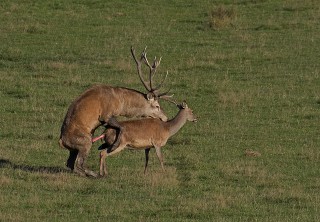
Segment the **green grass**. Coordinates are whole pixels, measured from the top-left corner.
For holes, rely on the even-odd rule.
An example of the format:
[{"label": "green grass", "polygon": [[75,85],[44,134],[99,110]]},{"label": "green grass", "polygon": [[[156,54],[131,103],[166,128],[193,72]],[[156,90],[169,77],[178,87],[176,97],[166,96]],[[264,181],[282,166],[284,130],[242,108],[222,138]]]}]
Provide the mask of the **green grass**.
[{"label": "green grass", "polygon": [[[318,221],[320,216],[320,124],[320,69],[319,56],[320,34],[320,4],[316,1],[279,1],[275,0],[255,1],[146,1],[16,1],[2,0],[0,4],[0,163],[0,221],[245,221]],[[167,172],[163,173],[153,150],[148,174],[143,176],[144,152],[126,151],[107,159],[109,177],[101,180],[92,180],[69,173],[64,165],[69,152],[60,148],[57,143],[63,119],[69,105],[76,96],[95,83],[102,83],[128,87],[143,91],[130,51],[131,44],[140,52],[147,44],[149,57],[163,56],[158,73],[170,72],[166,87],[172,89],[177,100],[185,99],[198,117],[198,123],[187,123],[181,131],[169,141],[163,150]],[[89,167],[98,171],[98,144],[93,145],[88,162]],[[178,111],[170,104],[163,102],[163,107],[171,117]],[[246,151],[257,151],[261,156],[246,156]]]}]

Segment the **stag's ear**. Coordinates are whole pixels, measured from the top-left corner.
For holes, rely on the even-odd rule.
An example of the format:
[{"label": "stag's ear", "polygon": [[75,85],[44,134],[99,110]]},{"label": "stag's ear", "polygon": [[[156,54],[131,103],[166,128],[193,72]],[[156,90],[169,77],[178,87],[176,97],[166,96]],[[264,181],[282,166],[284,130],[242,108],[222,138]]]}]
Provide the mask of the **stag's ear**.
[{"label": "stag's ear", "polygon": [[152,93],[150,92],[146,94],[146,97],[148,101],[153,100],[155,99],[155,95]]}]

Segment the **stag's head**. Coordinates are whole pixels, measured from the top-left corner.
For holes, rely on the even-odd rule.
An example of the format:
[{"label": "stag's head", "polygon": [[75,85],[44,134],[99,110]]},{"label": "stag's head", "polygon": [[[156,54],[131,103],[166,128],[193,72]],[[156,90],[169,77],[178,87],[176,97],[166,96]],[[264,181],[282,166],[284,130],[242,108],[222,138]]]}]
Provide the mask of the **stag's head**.
[{"label": "stag's head", "polygon": [[148,117],[161,119],[163,121],[167,121],[168,119],[168,118],[164,112],[161,108],[158,100],[153,94],[149,93],[145,95],[145,97],[147,101],[147,106],[145,110],[144,111],[144,115],[141,116],[144,117]]},{"label": "stag's head", "polygon": [[[157,67],[160,65],[161,59],[161,57],[158,61],[155,57],[153,64],[151,65],[148,60],[146,54],[146,47],[144,50],[141,55],[140,59],[136,58],[135,51],[132,46],[131,48],[131,53],[136,63],[139,76],[140,79],[145,88],[148,92],[144,95],[149,105],[149,107],[145,110],[145,114],[144,116],[161,119],[163,121],[167,121],[168,119],[166,115],[161,108],[159,103],[159,99],[162,98],[166,99],[168,97],[168,92],[162,93],[160,93],[160,89],[162,86],[167,77],[168,73],[168,71],[165,77],[160,84],[156,87],[154,87],[153,82],[153,78],[156,72]],[[144,63],[149,69],[149,80],[148,82],[144,80],[142,72],[142,63]]]},{"label": "stag's head", "polygon": [[189,121],[193,122],[197,122],[197,119],[195,115],[194,115],[192,110],[190,109],[185,101],[184,100],[181,104],[177,105],[180,110],[181,111],[182,111],[185,116],[185,118]]}]

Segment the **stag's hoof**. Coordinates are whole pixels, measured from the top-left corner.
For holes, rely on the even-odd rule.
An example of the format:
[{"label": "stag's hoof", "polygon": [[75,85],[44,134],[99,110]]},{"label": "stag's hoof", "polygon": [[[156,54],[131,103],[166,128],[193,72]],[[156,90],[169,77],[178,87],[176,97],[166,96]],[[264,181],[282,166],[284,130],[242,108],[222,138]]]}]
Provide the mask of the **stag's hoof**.
[{"label": "stag's hoof", "polygon": [[87,177],[96,178],[98,177],[98,174],[90,170],[85,169],[85,173]]},{"label": "stag's hoof", "polygon": [[69,161],[67,162],[66,162],[65,166],[70,170],[74,172],[75,172],[75,167],[76,169],[74,161],[73,163],[70,163]]},{"label": "stag's hoof", "polygon": [[79,175],[80,176],[84,177],[97,178],[98,176],[98,174],[90,170],[82,168],[77,167],[72,171],[75,173]]},{"label": "stag's hoof", "polygon": [[86,174],[83,169],[76,167],[73,169],[73,173],[74,173],[80,176],[85,177],[86,177]]}]

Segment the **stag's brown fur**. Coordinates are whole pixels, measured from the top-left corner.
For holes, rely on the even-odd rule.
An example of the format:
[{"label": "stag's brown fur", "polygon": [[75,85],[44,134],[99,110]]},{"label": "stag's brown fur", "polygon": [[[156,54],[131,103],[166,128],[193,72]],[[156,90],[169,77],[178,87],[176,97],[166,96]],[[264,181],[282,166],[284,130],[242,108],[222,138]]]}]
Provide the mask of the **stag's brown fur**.
[{"label": "stag's brown fur", "polygon": [[[61,134],[59,142],[60,146],[69,149],[70,153],[67,162],[67,166],[80,175],[97,177],[97,174],[85,168],[85,161],[89,153],[92,143],[92,136],[96,128],[103,124],[108,125],[117,129],[118,136],[111,150],[117,149],[122,132],[122,128],[114,117],[116,116],[137,117],[148,117],[159,118],[164,121],[168,119],[161,109],[158,102],[158,98],[168,99],[167,93],[160,93],[159,90],[162,86],[163,82],[157,87],[153,88],[152,79],[161,60],[155,60],[151,66],[146,55],[146,49],[142,52],[140,59],[136,57],[135,50],[131,47],[131,53],[137,66],[138,75],[142,83],[148,92],[147,94],[142,93],[132,89],[117,87],[113,87],[105,85],[97,85],[87,90],[74,101],[70,106],[64,120],[61,130]],[[149,68],[149,82],[145,81],[142,74],[142,63],[146,64]]]},{"label": "stag's brown fur", "polygon": [[100,176],[106,176],[107,172],[105,160],[106,157],[114,154],[119,152],[127,147],[130,149],[145,150],[146,159],[145,168],[145,173],[148,163],[148,155],[151,147],[155,147],[158,158],[159,158],[162,169],[164,170],[162,154],[161,153],[161,148],[166,144],[168,139],[176,133],[177,133],[182,126],[188,121],[197,121],[191,109],[184,103],[183,105],[179,106],[180,110],[176,116],[168,122],[164,122],[157,119],[144,119],[127,121],[119,122],[122,128],[122,134],[120,138],[120,143],[118,148],[114,151],[109,152],[108,147],[112,146],[116,138],[116,131],[111,128],[106,128],[104,140],[106,142],[99,149],[103,149],[100,153]]},{"label": "stag's brown fur", "polygon": [[97,127],[105,123],[118,128],[117,123],[113,117],[115,116],[138,117],[150,117],[159,118],[165,121],[168,119],[160,107],[158,101],[150,96],[134,90],[120,87],[113,87],[105,85],[96,85],[86,91],[75,100],[70,106],[64,120],[61,130],[59,145],[70,150],[70,154],[67,162],[67,166],[81,175],[96,176],[95,173],[85,168],[84,163],[90,151],[92,143],[92,135]]}]

